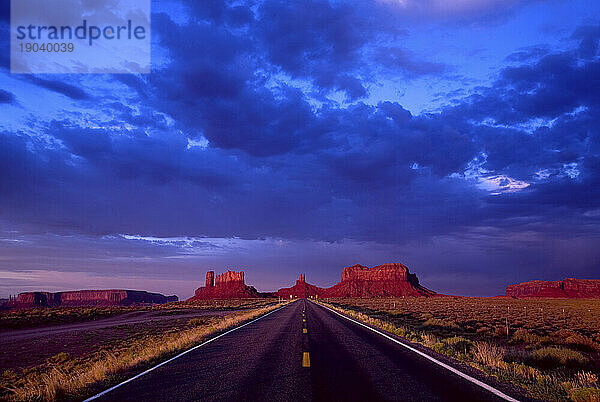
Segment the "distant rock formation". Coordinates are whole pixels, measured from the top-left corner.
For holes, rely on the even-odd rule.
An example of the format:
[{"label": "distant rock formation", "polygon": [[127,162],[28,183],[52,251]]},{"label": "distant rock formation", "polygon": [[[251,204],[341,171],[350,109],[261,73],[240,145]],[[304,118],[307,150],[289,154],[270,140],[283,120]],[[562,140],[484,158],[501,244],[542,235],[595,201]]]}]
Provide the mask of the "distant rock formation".
[{"label": "distant rock formation", "polygon": [[405,296],[424,297],[436,295],[436,293],[421,286],[416,276],[410,273],[407,267],[398,263],[392,263],[369,268],[358,264],[353,266],[344,268],[341,277],[341,282],[330,288],[322,288],[306,282],[305,274],[300,275],[294,286],[280,289],[273,293],[260,293],[253,287],[245,285],[243,272],[228,271],[220,275],[215,275],[214,271],[207,272],[205,286],[197,289],[194,296],[187,300],[246,298],[270,297],[291,298],[348,297],[366,297]]},{"label": "distant rock formation", "polygon": [[341,282],[330,288],[326,289],[322,297],[357,297],[398,296],[412,296],[416,297],[427,296],[432,296],[436,293],[421,286],[415,274],[411,274],[405,265],[398,263],[389,263],[370,268],[357,264],[346,268],[342,271]]},{"label": "distant rock formation", "polygon": [[544,281],[536,280],[508,286],[506,290],[506,296],[516,298],[600,298],[600,280],[587,280],[568,278],[561,281]]},{"label": "distant rock formation", "polygon": [[139,304],[160,304],[169,302],[178,301],[178,296],[165,296],[161,294],[142,291],[111,289],[109,290],[89,290],[71,291],[51,293],[52,292],[30,292],[20,293],[15,300],[9,302],[10,307],[26,308],[27,307],[48,307],[65,306],[69,307],[88,306],[109,306]]},{"label": "distant rock formation", "polygon": [[218,299],[241,298],[256,298],[261,296],[254,287],[248,286],[245,284],[243,271],[238,272],[232,271],[228,271],[215,277],[214,271],[207,272],[205,286],[197,289],[194,296],[187,300]]},{"label": "distant rock formation", "polygon": [[392,296],[399,297],[403,296],[424,297],[436,295],[436,293],[421,286],[415,274],[411,274],[406,266],[399,263],[390,263],[381,265],[371,268],[357,264],[343,269],[341,277],[341,282],[329,288],[322,288],[306,283],[304,275],[300,276],[294,287],[281,289],[276,293],[280,297],[288,298],[315,297],[379,297]]},{"label": "distant rock formation", "polygon": [[289,288],[284,288],[280,289],[276,292],[276,296],[288,299],[289,298],[305,298],[316,297],[325,290],[323,289],[311,284],[306,283],[305,278],[305,274],[301,274],[297,280],[295,285]]}]

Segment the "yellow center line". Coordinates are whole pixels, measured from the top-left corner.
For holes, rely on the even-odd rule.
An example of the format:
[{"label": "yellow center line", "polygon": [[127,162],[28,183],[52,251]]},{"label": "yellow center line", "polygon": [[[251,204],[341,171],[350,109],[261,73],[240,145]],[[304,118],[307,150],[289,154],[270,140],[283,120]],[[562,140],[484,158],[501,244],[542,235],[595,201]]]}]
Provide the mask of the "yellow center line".
[{"label": "yellow center line", "polygon": [[310,359],[309,352],[303,352],[302,367],[310,367]]}]

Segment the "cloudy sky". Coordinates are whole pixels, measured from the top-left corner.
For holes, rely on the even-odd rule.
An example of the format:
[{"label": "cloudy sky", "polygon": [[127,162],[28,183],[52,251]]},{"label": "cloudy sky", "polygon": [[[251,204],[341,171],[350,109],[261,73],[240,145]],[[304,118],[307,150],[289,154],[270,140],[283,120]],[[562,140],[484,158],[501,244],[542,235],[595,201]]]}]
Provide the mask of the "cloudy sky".
[{"label": "cloudy sky", "polygon": [[245,269],[246,282],[264,291],[290,285],[302,271],[309,282],[326,287],[337,282],[343,266],[401,261],[417,274],[424,285],[439,292],[467,295],[502,295],[507,284],[533,279],[600,278],[600,3],[587,0],[317,0],[161,1],[152,3],[152,73],[147,75],[19,75],[9,73],[9,2],[3,0],[0,23],[0,122],[0,298],[21,291],[116,287],[142,289],[190,297],[208,270]]}]

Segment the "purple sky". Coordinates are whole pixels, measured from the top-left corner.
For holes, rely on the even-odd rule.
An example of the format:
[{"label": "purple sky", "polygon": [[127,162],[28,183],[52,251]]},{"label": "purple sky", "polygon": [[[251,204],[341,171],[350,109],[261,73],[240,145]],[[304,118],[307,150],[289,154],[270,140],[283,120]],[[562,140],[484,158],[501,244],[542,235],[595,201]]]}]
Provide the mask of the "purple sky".
[{"label": "purple sky", "polygon": [[[424,286],[446,294],[501,295],[507,284],[533,279],[600,278],[600,4],[586,0],[522,1],[491,0],[251,1],[153,2],[151,75],[16,75],[9,72],[8,51],[0,57],[0,297],[28,290],[62,290],[88,288],[134,288],[189,297],[204,281],[205,271],[245,270],[247,283],[265,291],[291,285],[302,271],[309,282],[325,287],[337,283],[343,266],[401,261],[417,274]],[[4,0],[0,14],[0,39],[8,49],[9,11]]]}]

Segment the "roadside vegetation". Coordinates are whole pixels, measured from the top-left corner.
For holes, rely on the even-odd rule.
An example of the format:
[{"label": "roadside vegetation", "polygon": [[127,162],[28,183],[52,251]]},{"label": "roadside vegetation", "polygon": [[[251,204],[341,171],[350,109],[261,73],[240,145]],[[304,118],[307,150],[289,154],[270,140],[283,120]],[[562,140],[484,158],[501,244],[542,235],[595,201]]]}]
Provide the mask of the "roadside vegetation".
[{"label": "roadside vegetation", "polygon": [[132,311],[137,311],[147,308],[141,307],[110,306],[112,307],[83,307],[71,308],[67,307],[45,308],[19,309],[0,311],[0,330],[5,329],[14,329],[29,328],[70,323],[79,322],[109,317]]},{"label": "roadside vegetation", "polygon": [[[114,342],[103,343],[101,347],[91,350],[83,356],[75,357],[65,352],[59,352],[40,364],[33,367],[8,369],[1,373],[0,386],[0,399],[12,401],[51,400],[80,400],[121,380],[204,341],[211,336],[241,324],[282,306],[274,301],[237,301],[227,302],[222,308],[235,309],[241,310],[219,315],[206,315],[173,322],[178,324],[162,328],[157,333],[155,325],[147,324],[119,328],[126,334]],[[198,305],[185,305],[180,302],[181,308],[198,309]]]},{"label": "roadside vegetation", "polygon": [[325,304],[359,320],[422,345],[438,353],[476,368],[502,381],[511,383],[524,388],[531,398],[545,400],[564,400],[600,402],[600,300],[540,300],[518,300],[502,298],[475,298],[442,297],[438,298],[333,299],[321,300]]},{"label": "roadside vegetation", "polygon": [[164,304],[121,306],[87,307],[64,307],[0,310],[0,329],[13,329],[30,328],[79,322],[111,317],[126,313],[144,311],[169,310],[172,314],[176,314],[175,310],[179,309],[186,310],[191,308],[209,310],[228,310],[251,309],[271,304],[274,299],[232,299],[228,300],[208,300],[173,302]]}]

